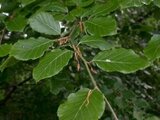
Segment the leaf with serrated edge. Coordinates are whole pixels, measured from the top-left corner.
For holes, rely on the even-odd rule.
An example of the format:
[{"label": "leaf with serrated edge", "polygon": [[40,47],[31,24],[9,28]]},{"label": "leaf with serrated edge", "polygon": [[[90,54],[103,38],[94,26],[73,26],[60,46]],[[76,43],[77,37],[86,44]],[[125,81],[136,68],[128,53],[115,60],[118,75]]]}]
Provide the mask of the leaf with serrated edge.
[{"label": "leaf with serrated edge", "polygon": [[37,82],[45,78],[48,78],[53,76],[59,73],[63,68],[64,67],[68,64],[69,61],[72,56],[73,52],[69,50],[65,50],[55,49],[54,51],[49,53],[41,59],[39,64],[34,68],[33,73],[33,77]]},{"label": "leaf with serrated edge", "polygon": [[51,46],[53,42],[52,40],[40,37],[41,38],[36,39],[34,38],[30,38],[26,40],[20,40],[13,45],[10,52],[10,55],[15,57],[16,59],[26,61],[26,60],[30,60],[30,59],[34,60],[42,56],[43,56],[44,52],[50,47],[48,46]]},{"label": "leaf with serrated edge", "polygon": [[51,14],[44,12],[40,12],[42,13],[39,13],[29,19],[29,22],[32,29],[38,32],[43,33],[50,35],[60,35],[61,31],[60,27],[59,22],[55,20]]},{"label": "leaf with serrated edge", "polygon": [[158,58],[160,58],[160,35],[154,35],[149,42],[147,46],[144,50],[144,54],[148,57],[150,61],[152,61]]},{"label": "leaf with serrated edge", "polygon": [[102,93],[100,93],[97,89],[91,90],[85,88],[80,90],[76,93],[73,93],[69,95],[68,99],[63,105],[62,103],[58,109],[58,114],[59,120],[99,120],[102,115],[105,109],[105,104]]},{"label": "leaf with serrated edge", "polygon": [[141,69],[143,69],[149,66],[149,63],[147,59],[145,58],[143,58],[137,55],[134,51],[122,48],[117,48],[119,49],[114,49],[100,52],[92,61],[96,63],[98,67],[105,71],[109,72],[118,71],[116,72],[127,73],[131,73]]}]

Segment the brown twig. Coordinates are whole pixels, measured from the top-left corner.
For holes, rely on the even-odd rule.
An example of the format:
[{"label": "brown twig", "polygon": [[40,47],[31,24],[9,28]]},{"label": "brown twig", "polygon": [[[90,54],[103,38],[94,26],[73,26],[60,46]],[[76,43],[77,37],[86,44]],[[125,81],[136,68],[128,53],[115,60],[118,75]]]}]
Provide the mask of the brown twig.
[{"label": "brown twig", "polygon": [[[86,60],[82,55],[81,51],[80,50],[77,46],[73,45],[72,46],[74,50],[79,56],[83,62],[91,79],[91,81],[96,89],[100,91],[102,93],[97,84],[92,74],[88,64],[88,60],[87,62]],[[118,120],[118,118],[111,105],[105,95],[103,95],[105,101],[113,116],[115,120]]]},{"label": "brown twig", "polygon": [[0,39],[0,45],[1,45],[5,32],[5,27],[2,31],[2,33]]}]

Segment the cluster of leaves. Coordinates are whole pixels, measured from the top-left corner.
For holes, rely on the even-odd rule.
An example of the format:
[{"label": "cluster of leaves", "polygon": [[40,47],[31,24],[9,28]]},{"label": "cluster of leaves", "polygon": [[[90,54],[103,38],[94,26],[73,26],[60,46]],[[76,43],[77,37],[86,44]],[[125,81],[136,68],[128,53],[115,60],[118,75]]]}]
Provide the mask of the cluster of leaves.
[{"label": "cluster of leaves", "polygon": [[[0,78],[5,79],[1,81],[2,86],[1,86],[0,98],[5,104],[11,96],[12,93],[18,89],[16,88],[26,83],[29,89],[34,89],[35,84],[44,84],[41,86],[45,89],[42,93],[42,98],[45,102],[44,96],[53,96],[46,92],[47,90],[55,95],[53,99],[60,100],[55,104],[58,118],[61,120],[87,120],[110,119],[106,114],[103,115],[105,108],[105,94],[114,107],[117,107],[116,113],[120,119],[134,119],[141,120],[145,119],[150,120],[155,120],[159,118],[150,114],[144,115],[146,110],[150,108],[147,102],[143,99],[138,99],[134,93],[123,85],[121,79],[120,81],[114,76],[111,81],[109,78],[101,77],[104,73],[104,76],[111,76],[105,74],[117,72],[124,74],[135,73],[139,70],[143,70],[150,66],[152,66],[159,63],[158,59],[160,56],[160,41],[159,26],[150,27],[148,21],[143,21],[145,18],[135,21],[130,18],[134,16],[129,16],[125,13],[125,19],[130,19],[127,25],[120,12],[133,9],[134,13],[138,8],[136,7],[145,8],[159,9],[160,5],[160,0],[59,0],[48,0],[44,1],[40,0],[0,0],[1,4],[1,20],[0,25],[1,29],[0,50],[1,63],[0,68]],[[134,37],[146,45],[142,46],[138,43],[139,46],[133,47],[132,43],[122,42],[127,38],[135,44]],[[135,23],[146,22],[147,26],[142,26],[135,28]],[[91,72],[96,73],[95,78],[98,85],[102,91],[94,84],[93,76]],[[147,37],[136,35],[138,30],[143,33],[147,33]],[[68,96],[67,101],[58,106],[63,99],[62,96],[64,97]],[[86,81],[85,79],[91,79],[87,77],[90,76],[93,82]],[[89,89],[92,83],[95,85],[93,89]],[[6,89],[6,86],[12,86],[11,90]],[[48,117],[48,119],[56,119],[56,117]],[[86,71],[81,74],[77,71]],[[71,92],[79,90],[75,93],[71,93]],[[153,31],[157,28],[157,32]],[[44,92],[45,90],[46,94],[43,96]],[[12,81],[9,79],[15,79]]]}]

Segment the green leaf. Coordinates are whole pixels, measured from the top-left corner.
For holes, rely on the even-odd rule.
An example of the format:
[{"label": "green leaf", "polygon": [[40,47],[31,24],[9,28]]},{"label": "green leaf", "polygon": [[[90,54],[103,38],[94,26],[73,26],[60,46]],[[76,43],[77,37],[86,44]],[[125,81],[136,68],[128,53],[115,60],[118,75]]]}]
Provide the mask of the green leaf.
[{"label": "green leaf", "polygon": [[92,35],[103,36],[108,36],[115,35],[117,32],[117,27],[115,19],[113,19],[113,18],[109,16],[110,17],[103,17],[93,18],[89,20],[88,19],[85,23],[85,27],[88,32]]},{"label": "green leaf", "polygon": [[142,111],[134,110],[133,113],[133,117],[137,120],[144,120],[144,111]]},{"label": "green leaf", "polygon": [[19,0],[19,2],[21,2],[22,7],[24,7],[29,4],[33,3],[35,0]]},{"label": "green leaf", "polygon": [[155,59],[160,58],[160,35],[154,35],[149,42],[147,46],[144,50],[144,54],[148,57],[150,61],[154,61]]},{"label": "green leaf", "polygon": [[17,60],[13,57],[10,56],[8,57],[7,58],[0,66],[0,71],[3,72],[4,70],[5,69],[14,65],[17,63]]},{"label": "green leaf", "polygon": [[0,100],[3,100],[5,97],[5,91],[1,89],[0,90]]},{"label": "green leaf", "polygon": [[147,59],[141,57],[134,53],[134,51],[125,49],[123,48],[118,48],[120,49],[116,49],[105,51],[100,52],[93,60],[93,62],[95,62],[98,66],[100,68],[103,70],[108,71],[106,72],[110,72],[117,71],[123,73],[131,73],[137,71],[137,70],[146,68],[149,64],[147,60]]},{"label": "green leaf", "polygon": [[40,12],[42,13],[39,13],[29,19],[30,27],[31,25],[32,29],[38,32],[43,33],[50,35],[60,35],[61,31],[61,29],[58,21],[55,20],[51,14],[44,12]]},{"label": "green leaf", "polygon": [[96,4],[94,8],[93,6],[93,9],[92,16],[103,15],[109,14],[109,13],[114,11],[115,10],[119,7],[119,3],[118,0],[107,0],[107,2],[103,4]]},{"label": "green leaf", "polygon": [[93,3],[95,1],[93,0],[73,0],[73,1],[76,5],[81,7],[85,7]]},{"label": "green leaf", "polygon": [[154,4],[159,7],[160,7],[160,0],[154,0]]},{"label": "green leaf", "polygon": [[12,45],[8,44],[3,44],[1,45],[0,46],[0,57],[3,57],[9,54],[10,48],[11,50]]},{"label": "green leaf", "polygon": [[10,52],[10,55],[15,57],[16,59],[20,60],[24,60],[24,61],[32,59],[33,60],[38,59],[36,58],[42,57],[44,53],[49,47],[50,46],[52,45],[53,41],[45,38],[39,37],[41,38],[35,39],[36,38],[32,38],[25,40],[20,40],[13,45]]},{"label": "green leaf", "polygon": [[51,79],[47,82],[49,82],[50,92],[55,95],[57,95],[61,90],[65,89],[66,81],[67,80],[59,79]]},{"label": "green leaf", "polygon": [[46,10],[54,12],[64,13],[68,13],[68,8],[65,6],[60,2],[56,1],[55,3],[55,1],[45,7],[45,11]]},{"label": "green leaf", "polygon": [[160,120],[160,117],[155,116],[151,116],[146,119],[147,120]]},{"label": "green leaf", "polygon": [[17,31],[22,32],[26,25],[27,25],[27,21],[23,16],[19,15],[13,18],[14,19],[9,20],[4,24],[6,24],[6,28],[10,31]]},{"label": "green leaf", "polygon": [[119,1],[121,8],[135,7],[139,7],[145,4],[146,5],[150,4],[152,1],[153,0],[119,0]]},{"label": "green leaf", "polygon": [[97,90],[96,89],[92,90],[86,89],[82,89],[77,92],[78,93],[73,93],[69,95],[68,99],[63,105],[62,103],[58,109],[58,114],[59,120],[99,120],[102,115],[105,109],[105,103],[103,99],[103,95]]},{"label": "green leaf", "polygon": [[97,36],[89,36],[87,35],[85,36],[81,39],[79,44],[85,44],[91,47],[95,48],[99,48],[101,50],[105,50],[109,49],[113,47],[113,45],[108,42],[104,41],[106,40],[102,38]]},{"label": "green leaf", "polygon": [[72,56],[73,52],[72,54],[72,51],[68,50],[64,50],[56,49],[52,52],[48,53],[45,57],[41,59],[39,64],[37,64],[39,65],[35,67],[33,71],[33,77],[37,82],[45,78],[48,78],[53,76],[59,73],[63,68],[64,67],[68,64],[69,61]]}]

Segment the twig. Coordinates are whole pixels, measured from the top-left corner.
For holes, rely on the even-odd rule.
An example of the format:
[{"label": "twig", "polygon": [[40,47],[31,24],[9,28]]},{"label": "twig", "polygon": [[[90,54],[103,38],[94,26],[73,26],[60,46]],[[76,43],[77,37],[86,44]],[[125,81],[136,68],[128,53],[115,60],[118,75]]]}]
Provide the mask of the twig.
[{"label": "twig", "polygon": [[[90,69],[89,68],[88,61],[86,61],[86,60],[82,55],[78,47],[77,47],[73,45],[72,45],[74,50],[79,56],[85,65],[86,68],[88,73],[95,88],[98,89],[102,94],[102,92],[99,88],[92,74]],[[118,120],[118,118],[112,107],[107,98],[103,95],[104,99],[112,114],[115,120]]]},{"label": "twig", "polygon": [[5,32],[5,27],[2,31],[2,33],[0,39],[0,45],[1,45]]}]

